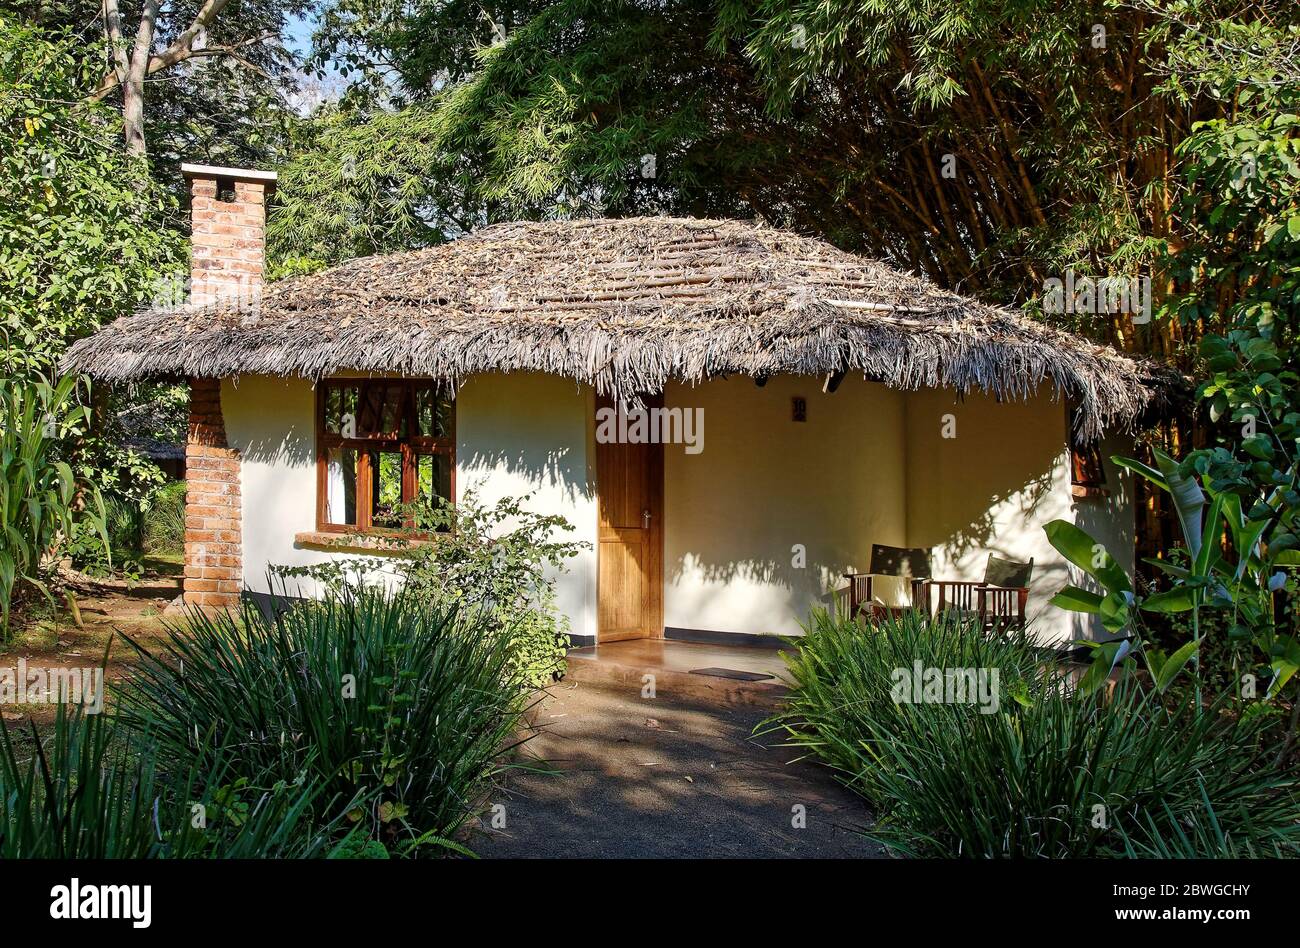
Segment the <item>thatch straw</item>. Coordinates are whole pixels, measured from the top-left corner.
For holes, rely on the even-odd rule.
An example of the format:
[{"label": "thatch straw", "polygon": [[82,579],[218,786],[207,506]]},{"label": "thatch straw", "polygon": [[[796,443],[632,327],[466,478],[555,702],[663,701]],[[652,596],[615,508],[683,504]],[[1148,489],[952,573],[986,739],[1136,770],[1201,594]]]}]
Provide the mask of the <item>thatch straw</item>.
[{"label": "thatch straw", "polygon": [[1079,434],[1090,438],[1115,425],[1129,426],[1162,399],[1167,384],[1159,369],[1020,316],[943,290],[922,279],[787,232],[740,222],[661,218],[500,224],[432,249],[357,259],[327,271],[269,285],[253,314],[226,303],[126,316],[73,347],[63,367],[113,381],[164,375],[219,377],[259,374],[321,377],[350,369],[439,378],[455,385],[470,374],[494,371],[536,371],[571,377],[622,399],[659,391],[671,378],[693,383],[732,373],[761,377],[850,371],[903,390],[931,387],[986,391],[1004,398],[1025,398],[1047,383],[1078,403]]}]

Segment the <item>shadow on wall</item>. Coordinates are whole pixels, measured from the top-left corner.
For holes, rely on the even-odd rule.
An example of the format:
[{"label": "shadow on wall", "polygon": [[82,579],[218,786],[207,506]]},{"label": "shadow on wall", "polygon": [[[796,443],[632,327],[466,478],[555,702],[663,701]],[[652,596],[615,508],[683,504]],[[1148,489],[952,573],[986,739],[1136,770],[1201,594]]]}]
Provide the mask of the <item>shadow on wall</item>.
[{"label": "shadow on wall", "polygon": [[553,449],[540,444],[525,448],[489,449],[479,446],[467,451],[458,444],[457,465],[459,475],[483,497],[487,485],[504,473],[519,485],[517,495],[540,490],[554,490],[570,505],[594,500],[594,485],[589,483],[585,460],[577,456],[578,452],[567,448]]},{"label": "shadow on wall", "polygon": [[[980,579],[989,553],[1021,562],[1033,558],[1038,568],[1031,602],[1041,606],[1066,581],[1041,528],[1054,517],[1070,517],[1070,496],[1064,485],[1064,411],[1050,397],[1005,404],[973,395],[962,401],[952,392],[889,393],[848,383],[835,395],[810,394],[807,425],[773,425],[762,402],[777,385],[774,379],[759,393],[750,385],[722,403],[712,382],[691,395],[710,410],[710,441],[704,454],[678,462],[677,476],[669,480],[665,566],[672,614],[708,616],[708,628],[755,632],[778,631],[816,606],[830,606],[846,584],[843,573],[867,570],[872,543],[934,548],[936,578]],[[907,601],[901,582],[877,584],[880,597],[897,605]],[[943,436],[943,420],[953,414],[958,420],[958,439]]]},{"label": "shadow on wall", "polygon": [[1023,531],[1009,537],[1006,524],[1041,526],[1043,509],[1056,484],[1055,456],[1040,460],[1049,467],[1028,480],[1017,484],[1011,478],[995,487],[989,482],[970,484],[963,478],[950,492],[947,499],[960,505],[959,513],[948,512],[951,525],[948,533],[929,542],[917,544],[944,548],[950,560],[958,560],[974,555],[979,556],[982,569],[984,554],[993,554],[1006,559],[1020,560],[1026,557],[1023,545],[1016,542],[1023,538]]},{"label": "shadow on wall", "polygon": [[841,575],[852,567],[865,568],[871,542],[901,544],[905,536],[903,393],[860,379],[846,379],[836,393],[822,393],[822,379],[778,375],[759,387],[749,378],[718,379],[696,386],[669,386],[666,404],[703,413],[703,451],[692,455],[673,445],[665,453],[665,613],[669,625],[725,631],[794,634],[813,606],[833,603],[828,588],[842,585]]},{"label": "shadow on wall", "polygon": [[315,389],[305,380],[249,376],[237,380],[229,379],[223,383],[222,398],[228,438],[232,446],[239,448],[241,460],[275,467],[302,468],[314,465],[315,413]]},{"label": "shadow on wall", "polygon": [[312,449],[313,436],[309,434],[305,437],[292,427],[286,432],[282,432],[278,440],[273,434],[259,435],[239,447],[241,459],[245,461],[280,467],[308,467],[315,464],[315,456]]},{"label": "shadow on wall", "polygon": [[[774,586],[786,591],[791,603],[806,603],[805,613],[818,605],[829,609],[848,586],[843,574],[868,569],[871,543],[903,545],[903,538],[865,526],[853,550],[845,549],[843,543],[818,544],[815,537],[832,527],[837,529],[843,524],[831,513],[825,522],[809,521],[802,532],[809,537],[801,567],[796,565],[796,551],[788,548],[783,558],[728,555],[739,545],[735,536],[728,538],[713,530],[692,544],[690,549],[667,563],[666,579],[670,585],[688,578],[713,588],[702,597],[707,602],[725,594],[717,587],[739,581],[746,584]],[[992,493],[977,493],[966,483],[954,487],[970,519],[957,520],[946,535],[931,534],[930,547],[945,547],[953,560],[975,556],[981,576],[987,554],[1014,560],[1035,558],[1037,566],[1033,586],[1049,596],[1068,581],[1064,569],[1047,562],[1032,548],[1027,554],[1023,540],[1026,529],[1040,533],[1048,518],[1041,508],[1053,490],[1056,457],[1045,458],[1048,468],[1025,482],[1009,479]],[[1000,527],[1009,518],[1024,525],[1010,539]],[[891,593],[902,593],[902,583],[895,591],[887,580],[879,585],[886,598],[897,598]],[[935,578],[960,578],[945,570],[936,555]],[[772,549],[775,539],[755,540],[753,544]],[[756,506],[766,506],[766,502],[758,498]]]},{"label": "shadow on wall", "polygon": [[[687,579],[707,587],[697,592],[696,605],[704,607],[703,612],[715,603],[724,603],[728,595],[724,587],[739,582],[749,585],[771,586],[785,591],[790,601],[807,603],[806,613],[816,606],[831,609],[842,586],[848,588],[842,574],[856,569],[851,561],[827,562],[814,560],[814,550],[809,548],[807,563],[803,568],[793,566],[794,552],[787,560],[761,559],[751,557],[708,560],[709,549],[698,549],[672,559],[667,566],[665,577],[667,585],[674,586]],[[673,595],[681,596],[686,594],[679,590]]]}]

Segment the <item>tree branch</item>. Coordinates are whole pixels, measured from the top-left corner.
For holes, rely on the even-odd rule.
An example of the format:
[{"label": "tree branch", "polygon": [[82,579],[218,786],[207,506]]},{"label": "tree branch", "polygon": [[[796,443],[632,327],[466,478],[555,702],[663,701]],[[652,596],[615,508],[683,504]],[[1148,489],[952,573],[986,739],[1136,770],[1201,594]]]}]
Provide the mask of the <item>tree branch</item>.
[{"label": "tree branch", "polygon": [[114,66],[109,75],[115,77],[118,83],[125,81],[129,66],[129,60],[124,46],[121,25],[121,17],[118,0],[102,0],[102,9],[104,20],[106,37]]},{"label": "tree branch", "polygon": [[[206,0],[188,27],[162,52],[149,57],[143,75],[149,75],[183,61],[199,56],[234,55],[236,50],[262,41],[276,34],[270,33],[251,38],[235,45],[198,50],[193,50],[193,43],[228,4],[229,0]],[[118,66],[106,75],[90,99],[99,102],[123,82],[127,71],[133,63],[128,64],[125,50],[121,49],[121,35],[120,14],[117,10],[118,0],[103,0],[106,24]],[[110,6],[112,10],[113,24],[108,23]],[[141,36],[137,34],[137,56]],[[148,39],[152,43],[152,27]],[[112,31],[116,29],[116,43]],[[142,23],[141,35],[145,31]]]}]

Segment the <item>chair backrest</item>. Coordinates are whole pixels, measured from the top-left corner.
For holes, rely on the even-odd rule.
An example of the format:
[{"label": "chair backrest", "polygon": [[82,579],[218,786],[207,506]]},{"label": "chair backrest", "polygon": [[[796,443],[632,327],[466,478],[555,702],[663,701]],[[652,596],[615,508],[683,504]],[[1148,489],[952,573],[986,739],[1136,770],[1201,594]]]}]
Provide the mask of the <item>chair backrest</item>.
[{"label": "chair backrest", "polygon": [[911,579],[930,579],[932,574],[931,569],[930,550],[922,548],[900,548],[877,544],[872,545],[869,573],[876,575],[905,577]]},{"label": "chair backrest", "polygon": [[984,577],[984,585],[1015,588],[1028,586],[1032,574],[1034,561],[1032,559],[1027,563],[1006,560],[990,554]]}]

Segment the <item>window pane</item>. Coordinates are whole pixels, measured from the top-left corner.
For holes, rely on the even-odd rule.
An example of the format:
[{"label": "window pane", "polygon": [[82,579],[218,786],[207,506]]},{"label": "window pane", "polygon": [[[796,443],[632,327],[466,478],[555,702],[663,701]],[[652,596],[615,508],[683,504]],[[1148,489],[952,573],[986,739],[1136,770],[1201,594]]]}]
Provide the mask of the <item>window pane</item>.
[{"label": "window pane", "polygon": [[360,390],[359,386],[341,386],[329,385],[324,389],[325,413],[325,429],[346,438],[356,437],[356,422]]},{"label": "window pane", "polygon": [[335,447],[328,450],[326,476],[326,523],[356,526],[357,475],[358,453],[355,449]]},{"label": "window pane", "polygon": [[398,449],[371,450],[370,457],[372,476],[372,494],[371,521],[373,526],[381,528],[400,528],[403,524],[401,505],[402,501],[402,457]]},{"label": "window pane", "polygon": [[439,499],[451,500],[451,478],[450,457],[446,454],[424,454],[416,457],[417,479],[416,489],[418,499],[433,508],[437,509]]},{"label": "window pane", "polygon": [[450,435],[454,402],[448,398],[436,387],[425,386],[416,388],[414,395],[418,428],[418,435],[428,437],[444,437]]},{"label": "window pane", "polygon": [[406,435],[405,405],[408,388],[404,381],[367,383],[361,390],[361,403],[358,415],[358,434],[362,437],[378,434]]}]

